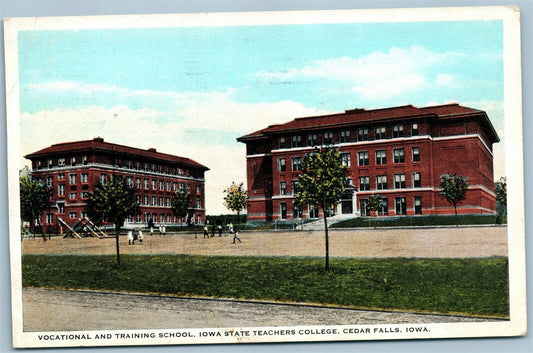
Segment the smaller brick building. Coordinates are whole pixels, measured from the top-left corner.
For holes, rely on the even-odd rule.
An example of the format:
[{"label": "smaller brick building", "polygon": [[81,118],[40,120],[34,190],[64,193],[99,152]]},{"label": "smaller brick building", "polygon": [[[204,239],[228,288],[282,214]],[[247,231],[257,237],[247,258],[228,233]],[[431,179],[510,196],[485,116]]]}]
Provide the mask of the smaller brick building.
[{"label": "smaller brick building", "polygon": [[40,180],[51,189],[51,199],[50,206],[43,216],[41,223],[53,232],[59,231],[60,227],[58,217],[71,226],[80,218],[89,216],[86,209],[88,196],[98,183],[105,182],[112,175],[123,177],[127,184],[136,189],[136,200],[140,207],[140,212],[129,220],[127,226],[145,226],[151,218],[155,224],[181,224],[187,220],[179,220],[173,215],[170,206],[173,193],[177,190],[187,190],[191,196],[192,222],[203,223],[205,219],[205,182],[204,173],[209,169],[191,159],[158,152],[153,148],[145,150],[107,142],[100,138],[89,140],[61,143],[53,145],[25,156],[32,161],[32,178]]},{"label": "smaller brick building", "polygon": [[355,109],[337,114],[297,118],[284,124],[273,125],[236,139],[246,144],[248,201],[247,210],[247,219],[261,221],[297,218],[315,218],[321,216],[316,207],[310,204],[299,210],[294,204],[294,186],[301,172],[303,158],[317,146],[334,145],[339,149],[355,191],[343,196],[335,213],[369,216],[367,205],[369,197],[373,194],[379,194],[384,205],[378,212],[382,216],[454,214],[454,208],[440,195],[440,177],[444,174],[457,174],[468,178],[469,187],[466,200],[459,205],[458,212],[464,214],[493,214],[496,210],[493,169],[493,144],[498,142],[499,138],[485,112],[455,104],[419,108],[411,105],[371,110]]}]

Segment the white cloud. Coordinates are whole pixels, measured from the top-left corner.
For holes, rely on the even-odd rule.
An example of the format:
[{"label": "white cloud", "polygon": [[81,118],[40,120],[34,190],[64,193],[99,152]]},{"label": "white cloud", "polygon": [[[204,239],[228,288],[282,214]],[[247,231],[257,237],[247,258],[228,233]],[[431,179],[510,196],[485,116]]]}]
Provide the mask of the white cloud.
[{"label": "white cloud", "polygon": [[453,88],[458,87],[455,76],[450,74],[438,74],[436,80],[439,85]]},{"label": "white cloud", "polygon": [[[317,61],[313,65],[298,69],[294,68],[283,72],[262,72],[257,75],[270,80],[296,80],[316,77],[342,81],[353,85],[353,90],[368,99],[387,98],[422,89],[427,88],[429,79],[425,72],[428,68],[432,68],[465,55],[453,52],[443,53],[436,53],[428,50],[421,46],[414,45],[407,49],[393,47],[387,52],[376,52],[357,58],[343,57]],[[452,83],[449,76],[440,76],[440,83]]]}]

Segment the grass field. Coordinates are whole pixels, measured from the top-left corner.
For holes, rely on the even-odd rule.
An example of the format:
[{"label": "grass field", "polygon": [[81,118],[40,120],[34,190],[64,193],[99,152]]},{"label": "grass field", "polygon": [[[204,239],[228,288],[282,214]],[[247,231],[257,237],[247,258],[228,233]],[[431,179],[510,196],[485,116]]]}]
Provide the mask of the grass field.
[{"label": "grass field", "polygon": [[508,264],[506,258],[443,259],[408,259],[404,258],[364,259],[335,259],[331,261],[332,272],[326,274],[323,270],[325,260],[312,258],[274,257],[172,255],[122,255],[122,265],[118,268],[114,255],[24,255],[22,260],[23,286],[38,287],[105,290],[165,294],[184,296],[198,296],[314,303],[335,305],[358,308],[405,310],[487,316],[507,318],[509,313],[508,286]]}]

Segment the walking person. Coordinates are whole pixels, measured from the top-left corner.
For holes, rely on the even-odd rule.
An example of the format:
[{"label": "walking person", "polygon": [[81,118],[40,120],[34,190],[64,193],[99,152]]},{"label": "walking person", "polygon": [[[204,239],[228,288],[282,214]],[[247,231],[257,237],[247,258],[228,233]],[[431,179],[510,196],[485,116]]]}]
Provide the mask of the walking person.
[{"label": "walking person", "polygon": [[204,227],[203,237],[204,239],[209,238],[208,228],[206,224]]},{"label": "walking person", "polygon": [[242,243],[241,239],[239,237],[238,232],[236,229],[233,233],[233,244],[237,243],[236,242],[237,239],[240,242],[238,243]]},{"label": "walking person", "polygon": [[127,234],[128,244],[128,245],[132,245],[134,243],[134,239],[132,231],[133,230],[129,230]]},{"label": "walking person", "polygon": [[141,230],[142,229],[138,229],[138,234],[139,244],[142,244],[143,242],[143,234]]}]

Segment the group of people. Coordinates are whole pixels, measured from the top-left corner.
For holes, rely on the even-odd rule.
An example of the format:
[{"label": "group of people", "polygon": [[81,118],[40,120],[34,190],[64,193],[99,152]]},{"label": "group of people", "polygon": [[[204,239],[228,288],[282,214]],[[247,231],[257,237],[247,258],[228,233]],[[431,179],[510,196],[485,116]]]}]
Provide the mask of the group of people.
[{"label": "group of people", "polygon": [[[234,243],[238,240],[240,244],[242,242],[239,236],[238,232],[234,227],[232,223],[227,224],[228,233],[233,236],[233,243]],[[218,230],[219,237],[221,237],[223,228],[222,225],[218,224],[220,225],[213,225],[212,229],[212,233],[211,237],[215,237],[215,232],[218,228]],[[208,223],[204,226],[203,239],[207,239],[209,238],[209,234]]]},{"label": "group of people", "polygon": [[142,231],[139,229],[132,230],[130,229],[127,234],[128,243],[129,245],[133,245],[135,242],[135,240],[138,240],[140,245],[141,244],[143,243],[143,239],[144,237]]}]

